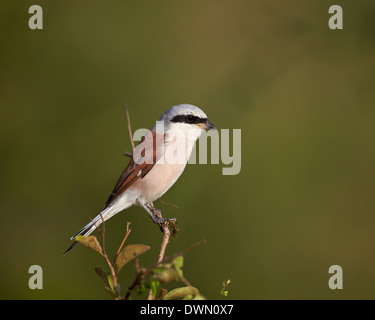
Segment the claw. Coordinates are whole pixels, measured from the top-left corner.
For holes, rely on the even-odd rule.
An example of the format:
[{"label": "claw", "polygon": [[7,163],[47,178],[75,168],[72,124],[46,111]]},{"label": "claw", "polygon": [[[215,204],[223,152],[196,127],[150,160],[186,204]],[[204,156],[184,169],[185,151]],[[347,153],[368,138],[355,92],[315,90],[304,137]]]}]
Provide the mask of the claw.
[{"label": "claw", "polygon": [[174,230],[177,230],[175,226],[177,224],[177,220],[176,218],[172,218],[168,219],[169,218],[163,218],[161,214],[161,210],[154,207],[152,203],[145,205],[141,203],[139,204],[148,212],[150,217],[153,221],[154,223],[158,225],[161,231],[164,232],[163,228],[164,224],[171,225]]}]

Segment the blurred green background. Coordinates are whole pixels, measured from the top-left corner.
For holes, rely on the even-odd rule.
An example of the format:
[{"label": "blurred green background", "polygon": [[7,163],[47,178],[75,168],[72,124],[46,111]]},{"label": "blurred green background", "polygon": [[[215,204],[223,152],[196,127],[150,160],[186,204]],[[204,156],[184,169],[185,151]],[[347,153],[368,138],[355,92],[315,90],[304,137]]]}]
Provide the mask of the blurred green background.
[{"label": "blurred green background", "polygon": [[[167,255],[180,251],[202,239],[208,243],[185,256],[185,276],[209,298],[217,299],[222,281],[230,278],[229,299],[375,299],[375,152],[374,148],[375,128],[375,5],[374,1],[225,1],[221,0],[165,1],[17,1],[0,2],[0,15],[1,197],[1,274],[0,299],[110,299],[95,271],[94,266],[105,262],[98,254],[79,246],[65,257],[60,256],[70,244],[69,237],[88,222],[87,215],[94,216],[106,200],[128,160],[121,154],[130,150],[123,100],[127,100],[133,129],[151,127],[164,110],[176,104],[190,103],[201,107],[218,129],[242,129],[242,171],[236,176],[222,176],[223,164],[189,165],[180,179],[162,199],[180,208],[156,202],[165,217],[178,217],[180,233],[168,246]],[[125,233],[126,221],[131,221],[132,232],[128,242],[148,244],[153,248],[139,259],[142,266],[156,262],[162,235],[141,208],[133,207],[107,222],[107,250],[113,253]],[[328,268],[335,263],[343,267],[345,289],[332,291],[328,286]],[[344,30],[328,29],[328,7],[340,4],[344,12]],[[41,5],[44,12],[44,30],[30,30],[28,9],[31,4]],[[35,264],[42,266],[44,273],[44,290],[30,290],[28,268]],[[123,288],[131,284],[135,267],[131,264],[121,271],[119,280]]]}]

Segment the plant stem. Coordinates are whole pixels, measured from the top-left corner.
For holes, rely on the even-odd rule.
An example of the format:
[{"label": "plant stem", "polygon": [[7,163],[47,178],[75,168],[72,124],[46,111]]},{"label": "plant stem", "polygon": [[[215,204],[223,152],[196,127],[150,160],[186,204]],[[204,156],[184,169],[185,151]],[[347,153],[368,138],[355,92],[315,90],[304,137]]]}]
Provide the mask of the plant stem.
[{"label": "plant stem", "polygon": [[130,118],[127,106],[126,100],[124,100],[125,112],[126,112],[128,127],[129,134],[131,142],[132,148],[133,153],[134,151],[135,146],[134,144],[132,132],[130,120]]},{"label": "plant stem", "polygon": [[[113,286],[113,290],[115,290],[117,285],[117,278],[113,265],[109,259],[105,249],[105,222],[101,214],[100,212],[100,214],[101,218],[103,227],[101,228],[103,229],[101,232],[99,228],[99,230],[102,235],[102,254],[106,261],[110,269],[110,271],[112,278]],[[115,296],[115,300],[118,300],[117,296],[116,298]]]},{"label": "plant stem", "polygon": [[[159,264],[163,261],[166,249],[169,242],[171,232],[170,231],[168,225],[168,223],[166,223],[162,225],[164,235],[163,238],[160,251],[157,262],[157,265],[161,265]],[[150,289],[147,298],[147,300],[152,300],[152,289]]]},{"label": "plant stem", "polygon": [[112,265],[114,265],[119,254],[123,246],[131,231],[131,229],[129,229],[129,226],[131,222],[127,222],[127,230],[125,235],[116,253],[112,262]]}]

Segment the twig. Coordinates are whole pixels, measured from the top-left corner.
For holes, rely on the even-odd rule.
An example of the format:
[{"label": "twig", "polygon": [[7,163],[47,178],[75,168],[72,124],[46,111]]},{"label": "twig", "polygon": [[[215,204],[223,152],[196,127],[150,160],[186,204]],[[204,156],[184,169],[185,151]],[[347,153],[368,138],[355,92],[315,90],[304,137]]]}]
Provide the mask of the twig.
[{"label": "twig", "polygon": [[162,204],[169,205],[175,208],[180,208],[178,206],[172,203],[164,201],[165,200],[160,199],[159,200]]},{"label": "twig", "polygon": [[[169,228],[168,223],[164,223],[161,227],[163,230],[164,235],[163,238],[160,251],[157,262],[157,265],[160,265],[164,258],[165,253],[167,246],[169,242],[171,232],[170,232]],[[152,300],[152,289],[150,289],[148,295],[147,300]]]},{"label": "twig", "polygon": [[[119,254],[123,246],[131,231],[131,229],[129,229],[129,227],[131,223],[132,222],[127,222],[127,227],[126,231],[127,230],[125,235],[115,255],[113,260],[112,265],[114,265]],[[116,276],[118,272],[117,270],[116,274]]]},{"label": "twig", "polygon": [[140,271],[139,260],[137,256],[135,259],[135,267],[138,274]]},{"label": "twig", "polygon": [[162,226],[164,234],[163,239],[161,246],[160,252],[158,258],[158,264],[159,266],[161,262],[164,258],[165,253],[166,249],[167,246],[169,242],[170,236],[171,233],[169,229],[168,224],[163,224],[163,226]]},{"label": "twig", "polygon": [[[134,151],[135,147],[133,139],[132,131],[131,127],[130,118],[127,106],[126,100],[124,100],[125,112],[126,112],[128,127],[129,134],[131,142],[132,147],[132,151]],[[128,153],[124,154],[128,156]]]},{"label": "twig", "polygon": [[[109,259],[105,249],[105,222],[101,213],[100,212],[100,216],[102,221],[103,228],[102,226],[102,232],[99,228],[99,230],[102,236],[102,254],[106,261],[110,269],[111,275],[112,276],[113,288],[115,290],[117,286],[117,278],[116,273],[110,260]],[[115,300],[118,300],[118,297],[115,297]]]}]

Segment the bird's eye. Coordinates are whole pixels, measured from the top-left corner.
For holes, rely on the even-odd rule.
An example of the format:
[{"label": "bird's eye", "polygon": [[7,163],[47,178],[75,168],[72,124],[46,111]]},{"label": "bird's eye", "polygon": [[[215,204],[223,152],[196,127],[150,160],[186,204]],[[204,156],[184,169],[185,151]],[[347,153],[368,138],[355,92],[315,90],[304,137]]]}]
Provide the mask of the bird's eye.
[{"label": "bird's eye", "polygon": [[189,122],[193,122],[195,118],[193,115],[188,115],[187,118]]}]

